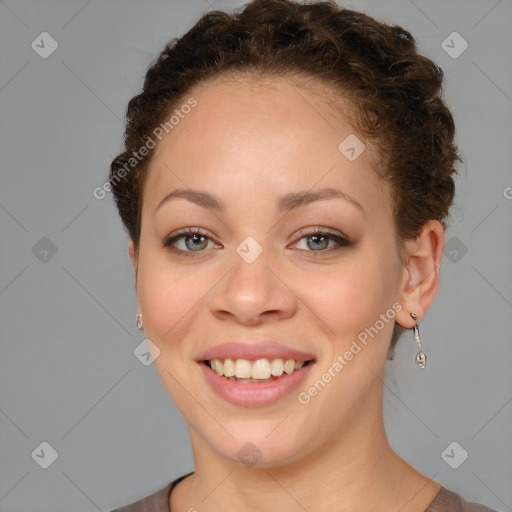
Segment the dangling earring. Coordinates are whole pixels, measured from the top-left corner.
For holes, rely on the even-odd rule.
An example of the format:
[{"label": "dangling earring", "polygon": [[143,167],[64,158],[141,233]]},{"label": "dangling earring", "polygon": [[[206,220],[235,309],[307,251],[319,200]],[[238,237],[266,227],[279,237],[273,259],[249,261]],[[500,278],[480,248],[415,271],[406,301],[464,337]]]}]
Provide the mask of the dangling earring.
[{"label": "dangling earring", "polygon": [[427,356],[425,354],[421,349],[421,341],[419,333],[419,325],[417,316],[413,313],[411,313],[411,317],[416,321],[416,325],[413,328],[415,341],[418,343],[419,351],[415,357],[415,361],[416,365],[422,369],[425,369],[426,367]]},{"label": "dangling earring", "polygon": [[139,330],[143,330],[142,317],[142,313],[140,312],[138,312],[136,316],[136,325]]}]

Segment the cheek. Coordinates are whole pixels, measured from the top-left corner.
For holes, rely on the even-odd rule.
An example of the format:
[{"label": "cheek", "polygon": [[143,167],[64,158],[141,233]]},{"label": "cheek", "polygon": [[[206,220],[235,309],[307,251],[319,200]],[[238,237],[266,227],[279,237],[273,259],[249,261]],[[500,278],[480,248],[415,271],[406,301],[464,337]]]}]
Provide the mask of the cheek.
[{"label": "cheek", "polygon": [[144,330],[147,337],[159,348],[159,353],[153,363],[167,391],[178,408],[188,417],[195,406],[191,401],[187,391],[191,368],[195,365],[190,359],[191,344],[185,341],[190,341],[190,333],[193,328],[197,308],[201,308],[201,302],[210,288],[207,281],[200,278],[197,272],[182,270],[170,264],[166,258],[153,254],[149,254],[145,257],[141,255],[139,262],[139,277],[137,293],[143,317]]},{"label": "cheek", "polygon": [[179,271],[177,267],[173,267],[164,257],[157,256],[153,257],[149,256],[145,257],[141,255],[139,266],[138,288],[137,293],[141,310],[143,314],[143,321],[146,327],[146,334],[161,343],[167,344],[168,340],[174,339],[184,328],[188,323],[188,318],[193,312],[194,307],[200,307],[199,303],[206,293],[208,289],[207,283],[202,283],[198,278],[198,274],[185,270]]},{"label": "cheek", "polygon": [[394,272],[390,269],[385,270],[384,263],[377,258],[368,257],[360,253],[350,264],[333,266],[315,274],[310,272],[299,275],[294,278],[295,288],[299,296],[303,297],[309,308],[330,327],[337,339],[345,340],[350,336],[356,335],[364,328],[373,324],[380,314],[385,312],[391,306],[393,294],[392,285]]}]

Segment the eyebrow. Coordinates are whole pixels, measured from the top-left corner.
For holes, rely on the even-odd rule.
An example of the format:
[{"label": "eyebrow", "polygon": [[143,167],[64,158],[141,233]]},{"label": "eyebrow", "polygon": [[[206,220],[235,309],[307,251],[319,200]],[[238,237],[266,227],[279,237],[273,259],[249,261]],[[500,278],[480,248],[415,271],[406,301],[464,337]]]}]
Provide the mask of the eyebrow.
[{"label": "eyebrow", "polygon": [[[298,208],[319,200],[340,199],[348,201],[365,213],[363,206],[354,198],[340,190],[331,187],[313,191],[307,191],[291,192],[280,197],[277,202],[278,210],[282,212]],[[207,192],[189,189],[176,189],[165,196],[156,207],[155,212],[165,204],[174,199],[179,198],[183,198],[204,208],[219,212],[225,211],[225,204],[221,199],[214,195]]]}]

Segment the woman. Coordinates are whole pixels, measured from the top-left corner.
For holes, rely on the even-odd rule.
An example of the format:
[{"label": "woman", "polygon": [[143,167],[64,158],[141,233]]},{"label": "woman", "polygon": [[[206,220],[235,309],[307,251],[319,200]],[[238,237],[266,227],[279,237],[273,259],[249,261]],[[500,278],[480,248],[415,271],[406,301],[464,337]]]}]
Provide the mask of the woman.
[{"label": "woman", "polygon": [[454,194],[453,175],[458,158],[452,116],[440,96],[442,72],[433,62],[417,53],[413,37],[401,27],[385,25],[361,13],[339,8],[334,2],[297,3],[290,0],[255,0],[237,13],[208,12],[184,37],[170,42],[147,72],[142,92],[128,103],[125,151],[112,161],[110,180],[119,212],[130,237],[129,249],[139,307],[137,326],[145,330],[156,367],[166,389],[189,425],[196,470],[120,511],[171,511],[291,510],[490,511],[486,506],[470,503],[412,467],[392,450],[385,435],[382,412],[384,370],[402,330],[411,329],[418,344],[417,366],[422,369],[429,363],[421,348],[418,326],[438,291],[446,219]]}]

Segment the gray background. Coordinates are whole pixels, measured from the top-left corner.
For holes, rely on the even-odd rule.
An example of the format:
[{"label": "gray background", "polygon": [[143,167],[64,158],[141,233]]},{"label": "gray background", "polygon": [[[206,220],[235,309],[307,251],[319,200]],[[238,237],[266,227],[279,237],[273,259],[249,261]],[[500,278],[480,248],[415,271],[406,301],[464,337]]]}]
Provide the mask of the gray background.
[{"label": "gray background", "polygon": [[[163,387],[153,366],[144,366],[132,353],[145,336],[135,328],[136,301],[126,247],[127,239],[109,193],[103,201],[93,198],[93,190],[105,182],[110,162],[121,148],[125,104],[140,89],[147,66],[170,38],[184,33],[208,9],[237,7],[244,2],[186,1],[6,1],[0,2],[0,151],[1,163],[0,212],[1,231],[0,276],[0,511],[77,511],[108,510],[147,495],[194,468],[186,426]],[[429,367],[423,372],[414,365],[415,346],[410,331],[403,334],[395,362],[390,363],[385,396],[385,422],[392,447],[415,467],[471,500],[483,502],[499,511],[512,510],[512,370],[512,273],[511,269],[512,125],[512,1],[413,1],[388,2],[366,1],[344,3],[384,20],[401,24],[415,35],[421,50],[442,66],[446,74],[445,95],[454,112],[457,126],[457,141],[464,159],[442,269],[442,283],[437,299],[420,327]],[[449,57],[440,44],[455,30],[470,44],[458,58]],[[60,46],[45,60],[30,45],[45,30]],[[440,455],[455,440],[470,456],[455,470]],[[45,441],[59,453],[48,470],[36,463],[50,455],[30,456]],[[461,457],[461,448],[455,447],[451,461]],[[457,50],[460,42],[449,43]]]}]

